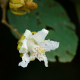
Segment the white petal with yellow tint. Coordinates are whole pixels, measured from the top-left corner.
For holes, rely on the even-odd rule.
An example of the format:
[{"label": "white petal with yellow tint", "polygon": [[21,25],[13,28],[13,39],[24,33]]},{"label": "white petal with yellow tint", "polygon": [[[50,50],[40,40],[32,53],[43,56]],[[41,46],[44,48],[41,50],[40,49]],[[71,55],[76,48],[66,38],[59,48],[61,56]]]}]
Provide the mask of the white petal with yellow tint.
[{"label": "white petal with yellow tint", "polygon": [[27,44],[28,50],[31,50],[36,47],[36,45],[34,39],[30,38],[32,39],[28,39]]},{"label": "white petal with yellow tint", "polygon": [[37,45],[44,47],[43,48],[48,51],[50,50],[54,50],[59,47],[59,42],[48,40],[46,40],[42,42]]},{"label": "white petal with yellow tint", "polygon": [[30,63],[30,59],[29,54],[28,56],[25,52],[22,58],[22,61],[17,65],[20,66],[21,66],[25,68],[26,66],[27,68],[29,61]]},{"label": "white petal with yellow tint", "polygon": [[44,61],[45,67],[48,67],[48,61],[46,56],[44,52],[43,54],[39,54],[37,58],[39,61]]},{"label": "white petal with yellow tint", "polygon": [[32,35],[31,31],[26,29],[25,33],[24,34],[24,35],[27,39],[31,37]]},{"label": "white petal with yellow tint", "polygon": [[21,41],[23,43],[19,51],[19,53],[27,53],[28,52],[27,49],[28,51],[27,43],[27,39],[25,37],[25,39]]},{"label": "white petal with yellow tint", "polygon": [[30,38],[32,38],[38,43],[42,42],[42,40],[43,42],[48,33],[48,30],[44,29],[40,30],[42,31],[39,31]]}]

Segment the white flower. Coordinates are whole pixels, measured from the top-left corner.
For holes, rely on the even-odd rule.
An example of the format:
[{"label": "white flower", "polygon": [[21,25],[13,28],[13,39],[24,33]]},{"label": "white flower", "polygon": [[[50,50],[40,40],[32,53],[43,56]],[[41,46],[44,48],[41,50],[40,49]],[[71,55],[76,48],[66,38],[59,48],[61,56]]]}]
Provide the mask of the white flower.
[{"label": "white flower", "polygon": [[46,51],[54,50],[59,47],[59,42],[57,42],[49,40],[45,40],[46,35],[47,37],[48,31],[49,30],[43,29],[42,30],[37,32],[37,33],[33,35],[31,31],[27,30],[25,32],[22,36],[23,37],[19,40],[18,45],[18,49],[20,54],[21,52],[23,54],[22,59],[22,60],[18,65],[23,67],[27,67],[28,63],[31,61],[35,60],[36,58],[40,61],[44,61],[46,67],[48,67],[48,62],[47,58],[45,54]]}]

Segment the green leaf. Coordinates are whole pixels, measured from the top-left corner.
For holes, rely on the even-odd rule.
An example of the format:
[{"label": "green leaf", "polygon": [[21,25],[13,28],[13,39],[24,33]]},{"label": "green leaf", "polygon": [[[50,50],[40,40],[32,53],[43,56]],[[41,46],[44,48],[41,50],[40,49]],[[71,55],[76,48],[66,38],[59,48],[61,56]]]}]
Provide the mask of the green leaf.
[{"label": "green leaf", "polygon": [[74,57],[76,53],[77,44],[78,40],[76,35],[75,32],[75,25],[72,23],[71,23],[69,18],[66,13],[66,12],[60,4],[52,0],[42,0],[44,1],[38,0],[34,0],[34,3],[35,1],[38,5],[38,8],[35,10],[31,12],[26,14],[27,15],[19,16],[12,14],[10,10],[8,12],[8,18],[11,25],[18,30],[20,34],[23,34],[26,29],[28,29],[32,31],[38,31],[42,29],[43,28],[45,28],[49,30],[49,34],[47,35],[46,39],[49,39],[60,42],[60,44],[59,48],[53,51],[47,52],[46,53],[47,56],[49,61],[51,61],[55,62],[56,60],[55,56],[56,57],[57,56],[59,61],[62,62],[68,62],[72,61],[72,60]]}]

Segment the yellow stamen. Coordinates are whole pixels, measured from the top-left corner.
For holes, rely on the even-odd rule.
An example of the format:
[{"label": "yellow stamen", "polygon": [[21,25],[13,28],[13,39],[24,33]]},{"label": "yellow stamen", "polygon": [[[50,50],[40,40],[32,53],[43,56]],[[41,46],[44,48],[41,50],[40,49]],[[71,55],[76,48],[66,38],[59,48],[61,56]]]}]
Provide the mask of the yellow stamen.
[{"label": "yellow stamen", "polygon": [[30,33],[36,34],[38,32],[32,32]]},{"label": "yellow stamen", "polygon": [[22,57],[24,53],[20,53],[20,57]]},{"label": "yellow stamen", "polygon": [[20,50],[21,46],[21,45],[18,44],[17,49],[18,50]]},{"label": "yellow stamen", "polygon": [[25,39],[25,37],[23,33],[21,37],[21,38],[18,42],[17,50],[21,50],[20,49],[22,45],[22,42],[21,41]]},{"label": "yellow stamen", "polygon": [[24,40],[25,38],[24,33],[23,33],[20,40]]},{"label": "yellow stamen", "polygon": [[40,53],[41,54],[45,52],[44,49],[41,48],[39,51]]}]

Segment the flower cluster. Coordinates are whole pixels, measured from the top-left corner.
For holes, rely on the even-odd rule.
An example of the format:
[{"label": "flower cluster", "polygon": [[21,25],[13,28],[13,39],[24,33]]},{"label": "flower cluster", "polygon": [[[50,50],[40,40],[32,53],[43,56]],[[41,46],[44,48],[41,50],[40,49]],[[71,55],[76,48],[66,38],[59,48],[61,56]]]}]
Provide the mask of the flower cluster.
[{"label": "flower cluster", "polygon": [[13,13],[17,15],[22,15],[26,14],[26,13],[31,11],[37,8],[37,4],[32,1],[34,0],[10,0],[9,2],[9,6],[12,12]]},{"label": "flower cluster", "polygon": [[18,42],[17,50],[18,48],[20,55],[22,57],[22,61],[17,65],[24,67],[28,67],[27,66],[30,61],[34,61],[36,58],[40,61],[44,61],[46,67],[48,67],[48,62],[47,58],[45,54],[46,51],[54,50],[59,47],[59,42],[57,42],[49,40],[45,40],[46,35],[47,37],[48,31],[49,30],[43,29],[42,30],[37,32],[36,34],[36,32],[32,32],[28,30],[26,30],[24,34],[23,34],[21,38]]}]

